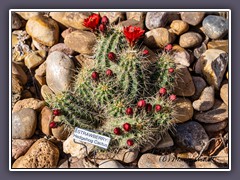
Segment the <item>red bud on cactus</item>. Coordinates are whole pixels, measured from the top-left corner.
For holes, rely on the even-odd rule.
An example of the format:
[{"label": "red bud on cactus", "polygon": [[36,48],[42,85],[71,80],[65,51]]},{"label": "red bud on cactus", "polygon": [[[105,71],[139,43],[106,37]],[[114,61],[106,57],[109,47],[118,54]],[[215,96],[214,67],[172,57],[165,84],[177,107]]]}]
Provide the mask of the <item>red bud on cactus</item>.
[{"label": "red bud on cactus", "polygon": [[128,139],[127,142],[128,147],[129,146],[133,146],[134,143],[132,139]]},{"label": "red bud on cactus", "polygon": [[173,50],[171,49],[173,48],[172,44],[167,44],[169,45],[166,45],[164,49],[167,51]]},{"label": "red bud on cactus", "polygon": [[146,49],[142,51],[142,53],[144,56],[149,54],[149,51]]},{"label": "red bud on cactus", "polygon": [[148,103],[146,105],[146,110],[148,113],[152,111],[152,105]]},{"label": "red bud on cactus", "polygon": [[54,117],[55,116],[59,116],[60,114],[60,110],[58,109],[54,109],[53,112]]},{"label": "red bud on cactus", "polygon": [[103,16],[101,20],[101,23],[105,25],[107,25],[109,22],[109,18],[108,20],[107,16]]},{"label": "red bud on cactus", "polygon": [[94,71],[91,76],[93,78],[91,79],[98,80],[99,76],[99,74],[98,73]]},{"label": "red bud on cactus", "polygon": [[108,55],[108,59],[112,61],[113,61],[117,58],[116,57],[115,53],[111,52],[109,52]]},{"label": "red bud on cactus", "polygon": [[123,125],[123,129],[128,132],[129,131],[131,130],[131,125],[128,123],[124,123]]},{"label": "red bud on cactus", "polygon": [[121,129],[119,127],[115,127],[117,128],[114,128],[114,134],[119,135],[121,134]]},{"label": "red bud on cactus", "polygon": [[49,127],[52,128],[56,128],[57,127],[57,123],[53,121],[51,123],[50,121]]},{"label": "red bud on cactus", "polygon": [[99,29],[101,32],[105,32],[106,28],[107,27],[103,24],[101,24],[99,25]]},{"label": "red bud on cactus", "polygon": [[176,100],[177,97],[175,96],[177,95],[171,94],[169,97],[170,100],[172,101]]},{"label": "red bud on cactus", "polygon": [[155,111],[157,112],[161,111],[162,108],[161,105],[157,104],[155,106]]},{"label": "red bud on cactus", "polygon": [[113,74],[112,70],[111,69],[107,69],[106,74],[108,76],[112,76]]},{"label": "red bud on cactus", "polygon": [[166,88],[160,88],[159,92],[161,96],[162,95],[165,95],[167,92]]},{"label": "red bud on cactus", "polygon": [[137,106],[142,108],[143,107],[147,106],[146,105],[146,104],[145,100],[140,100],[139,102],[138,100]]},{"label": "red bud on cactus", "polygon": [[126,114],[128,115],[132,115],[133,113],[133,109],[130,107],[126,109]]},{"label": "red bud on cactus", "polygon": [[169,68],[168,71],[169,73],[173,73],[174,72],[174,68]]}]

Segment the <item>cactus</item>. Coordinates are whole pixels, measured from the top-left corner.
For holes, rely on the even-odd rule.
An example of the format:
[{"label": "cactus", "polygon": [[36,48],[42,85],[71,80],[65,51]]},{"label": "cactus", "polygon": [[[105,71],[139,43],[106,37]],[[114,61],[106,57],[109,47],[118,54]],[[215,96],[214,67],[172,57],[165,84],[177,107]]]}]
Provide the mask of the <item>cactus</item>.
[{"label": "cactus", "polygon": [[[121,148],[140,148],[151,142],[169,129],[170,129],[172,124],[173,104],[174,99],[169,97],[173,88],[173,84],[175,76],[175,65],[170,54],[165,51],[161,54],[156,62],[149,62],[147,53],[137,48],[137,41],[143,35],[144,31],[136,27],[125,27],[123,32],[118,29],[120,28],[105,26],[107,24],[101,24],[100,33],[96,32],[98,24],[95,26],[91,23],[91,27],[98,35],[98,42],[95,48],[94,65],[90,68],[80,69],[78,74],[75,79],[74,87],[73,91],[67,91],[57,95],[53,98],[49,99],[49,106],[61,110],[61,122],[73,127],[78,127],[93,130],[101,131],[108,134],[111,138],[110,146],[108,150],[115,150]],[[164,93],[158,91],[163,87]]]}]

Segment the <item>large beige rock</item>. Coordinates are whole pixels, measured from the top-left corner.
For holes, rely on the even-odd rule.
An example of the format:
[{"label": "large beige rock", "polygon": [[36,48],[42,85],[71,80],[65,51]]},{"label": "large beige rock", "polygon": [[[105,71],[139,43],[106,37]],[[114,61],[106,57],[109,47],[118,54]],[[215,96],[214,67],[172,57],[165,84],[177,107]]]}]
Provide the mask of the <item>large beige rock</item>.
[{"label": "large beige rock", "polygon": [[43,16],[34,16],[29,19],[26,25],[26,30],[29,35],[35,40],[38,42],[47,46],[51,46],[57,43],[58,42],[59,34],[59,29],[58,25],[53,19]]},{"label": "large beige rock", "polygon": [[27,99],[19,100],[14,106],[12,112],[16,112],[21,110],[22,109],[27,108],[31,108],[35,110],[39,111],[45,106],[45,102],[38,99],[33,98],[29,98]]},{"label": "large beige rock", "polygon": [[40,139],[34,143],[24,156],[22,156],[15,161],[12,167],[15,168],[56,168],[58,163],[59,157],[59,151],[57,147],[51,142],[46,139],[42,138]]},{"label": "large beige rock", "polygon": [[178,97],[174,102],[174,107],[173,112],[174,122],[177,123],[182,123],[187,121],[191,119],[193,115],[193,110],[192,103],[189,99],[185,98],[182,98]]}]

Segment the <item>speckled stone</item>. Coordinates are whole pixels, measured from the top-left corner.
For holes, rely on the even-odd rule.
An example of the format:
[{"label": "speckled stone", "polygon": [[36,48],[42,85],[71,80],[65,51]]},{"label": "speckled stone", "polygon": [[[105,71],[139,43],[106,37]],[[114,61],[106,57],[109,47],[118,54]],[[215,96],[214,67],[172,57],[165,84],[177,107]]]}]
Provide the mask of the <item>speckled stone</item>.
[{"label": "speckled stone", "polygon": [[164,27],[168,21],[168,13],[166,12],[147,12],[145,21],[146,27],[150,30],[162,27]]}]

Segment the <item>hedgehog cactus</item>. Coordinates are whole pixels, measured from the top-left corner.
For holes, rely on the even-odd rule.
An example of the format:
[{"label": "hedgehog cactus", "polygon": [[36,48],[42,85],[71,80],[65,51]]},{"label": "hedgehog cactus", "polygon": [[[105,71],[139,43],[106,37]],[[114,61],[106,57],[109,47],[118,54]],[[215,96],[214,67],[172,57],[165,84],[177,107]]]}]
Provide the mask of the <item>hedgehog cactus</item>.
[{"label": "hedgehog cactus", "polygon": [[[149,50],[141,50],[137,48],[137,42],[145,32],[141,28],[129,26],[119,30],[121,28],[111,27],[107,24],[108,20],[105,16],[102,20],[104,22],[99,25],[100,20],[98,15],[94,14],[84,21],[84,25],[96,33],[98,37],[98,42],[95,48],[94,65],[90,68],[80,69],[75,81],[74,90],[61,93],[50,99],[48,104],[54,109],[59,109],[61,113],[60,116],[61,122],[73,127],[78,127],[90,130],[98,130],[108,134],[111,138],[110,146],[108,150],[112,150],[124,148],[140,148],[160,136],[170,128],[172,123],[173,105],[174,98],[169,98],[173,88],[173,84],[176,73],[174,71],[175,67],[167,48],[160,56],[156,62],[150,62],[148,59]],[[162,88],[164,93],[158,92]],[[92,17],[95,21],[89,21]]]}]

